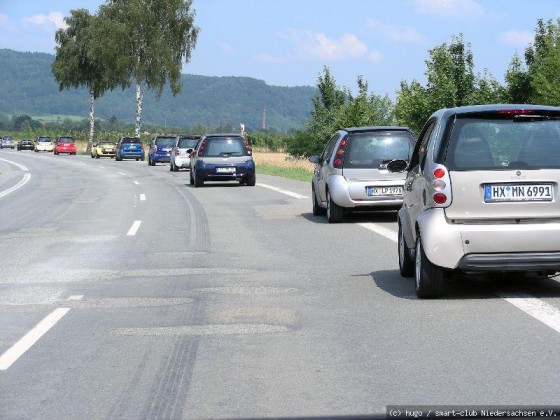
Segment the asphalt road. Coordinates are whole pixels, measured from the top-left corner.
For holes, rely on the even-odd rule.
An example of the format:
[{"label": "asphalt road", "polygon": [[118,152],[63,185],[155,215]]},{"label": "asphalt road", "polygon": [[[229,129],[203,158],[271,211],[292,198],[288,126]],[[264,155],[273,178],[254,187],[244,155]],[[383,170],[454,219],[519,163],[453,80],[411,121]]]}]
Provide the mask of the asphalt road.
[{"label": "asphalt road", "polygon": [[416,300],[412,279],[403,279],[398,272],[395,212],[354,214],[343,223],[329,226],[325,218],[312,216],[309,183],[258,174],[256,187],[209,183],[199,190],[188,185],[188,171],[170,172],[168,165],[148,166],[146,162],[125,161],[1,150],[0,159],[0,419],[233,418],[350,416],[385,414],[387,405],[485,405],[560,406],[560,357],[560,285],[556,279],[518,280],[507,278],[456,278],[448,286],[444,299]]}]

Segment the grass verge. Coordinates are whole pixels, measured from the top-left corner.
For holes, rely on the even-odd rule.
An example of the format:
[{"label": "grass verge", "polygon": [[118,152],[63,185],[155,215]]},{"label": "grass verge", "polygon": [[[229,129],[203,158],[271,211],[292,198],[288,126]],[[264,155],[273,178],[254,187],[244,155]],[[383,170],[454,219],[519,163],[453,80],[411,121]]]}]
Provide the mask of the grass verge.
[{"label": "grass verge", "polygon": [[297,180],[306,181],[311,181],[313,173],[306,168],[294,167],[284,167],[269,165],[271,164],[257,164],[257,173],[279,176]]}]

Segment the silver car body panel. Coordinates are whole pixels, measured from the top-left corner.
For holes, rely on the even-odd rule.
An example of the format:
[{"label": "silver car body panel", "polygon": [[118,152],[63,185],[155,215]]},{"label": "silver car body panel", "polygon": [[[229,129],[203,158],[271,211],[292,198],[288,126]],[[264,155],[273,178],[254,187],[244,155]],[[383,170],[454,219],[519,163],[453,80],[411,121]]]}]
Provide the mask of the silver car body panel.
[{"label": "silver car body panel", "polygon": [[[366,192],[367,187],[403,187],[404,183],[404,177],[400,174],[390,174],[386,171],[377,171],[378,177],[366,178],[350,177],[339,175],[330,175],[326,182],[327,187],[333,201],[340,206],[347,208],[374,206],[398,206],[402,205],[402,196],[383,195],[373,196],[368,196]],[[321,202],[326,208],[326,198]],[[353,171],[345,170],[345,174]],[[369,170],[370,177],[372,171]]]}]

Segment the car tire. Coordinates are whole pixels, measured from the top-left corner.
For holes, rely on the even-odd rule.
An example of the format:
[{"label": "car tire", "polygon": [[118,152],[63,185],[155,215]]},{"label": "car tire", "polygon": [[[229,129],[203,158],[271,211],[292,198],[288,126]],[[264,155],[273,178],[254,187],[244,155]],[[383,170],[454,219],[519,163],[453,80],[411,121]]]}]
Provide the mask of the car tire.
[{"label": "car tire", "polygon": [[429,261],[423,249],[421,237],[418,235],[416,244],[415,273],[415,283],[416,293],[418,298],[436,298],[440,296],[442,292],[444,277],[443,268],[436,265]]},{"label": "car tire", "polygon": [[406,277],[413,277],[415,273],[415,260],[411,256],[404,237],[404,233],[400,223],[399,222],[398,235],[398,245],[399,265],[399,269],[401,276]]},{"label": "car tire", "polygon": [[173,165],[173,170],[174,172],[178,172],[179,170],[179,168],[175,165]]},{"label": "car tire", "polygon": [[150,157],[149,160],[149,162],[148,162],[150,166],[155,166],[156,164],[154,160]]},{"label": "car tire", "polygon": [[249,186],[255,186],[256,184],[256,174],[253,174],[253,175],[247,178],[246,181],[246,185]]},{"label": "car tire", "polygon": [[322,216],[326,214],[326,209],[320,206],[316,197],[316,193],[313,184],[312,185],[312,205],[313,215],[318,216]]},{"label": "car tire", "polygon": [[341,222],[344,216],[344,208],[336,204],[332,199],[330,195],[329,191],[327,191],[327,206],[326,213],[327,219],[329,223],[337,223]]},{"label": "car tire", "polygon": [[203,179],[199,177],[195,174],[194,179],[194,184],[196,188],[199,188],[204,186],[204,179]]},{"label": "car tire", "polygon": [[99,155],[96,155],[95,158],[98,159],[100,158]]},{"label": "car tire", "polygon": [[189,180],[190,185],[194,185],[194,180],[192,171],[188,172],[190,173]]}]

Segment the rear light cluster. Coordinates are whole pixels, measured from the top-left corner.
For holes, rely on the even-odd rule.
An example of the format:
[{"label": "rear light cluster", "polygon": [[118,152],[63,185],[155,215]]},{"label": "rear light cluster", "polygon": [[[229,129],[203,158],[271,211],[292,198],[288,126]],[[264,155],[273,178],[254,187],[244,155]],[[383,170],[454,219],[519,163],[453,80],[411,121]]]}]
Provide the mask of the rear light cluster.
[{"label": "rear light cluster", "polygon": [[339,169],[343,167],[346,148],[348,141],[345,139],[341,141],[337,150],[335,156],[333,163],[334,168],[335,168]]},{"label": "rear light cluster", "polygon": [[203,140],[198,151],[198,157],[203,157],[204,155],[204,149],[207,142],[206,140]]},{"label": "rear light cluster", "polygon": [[451,196],[450,181],[449,174],[447,170],[444,165],[439,165],[433,172],[433,176],[432,187],[433,189],[432,200],[436,207],[447,207],[451,202]]}]

